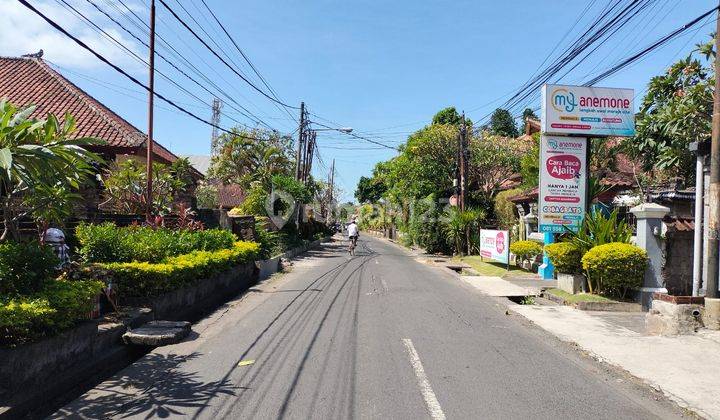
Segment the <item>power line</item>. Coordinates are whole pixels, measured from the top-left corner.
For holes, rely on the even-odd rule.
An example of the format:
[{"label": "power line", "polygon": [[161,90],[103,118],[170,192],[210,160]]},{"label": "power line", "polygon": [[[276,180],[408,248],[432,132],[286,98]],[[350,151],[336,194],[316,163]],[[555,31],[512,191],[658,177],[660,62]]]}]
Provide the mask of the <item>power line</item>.
[{"label": "power line", "polygon": [[[115,64],[110,61],[69,32],[53,20],[37,9],[26,0],[17,0],[24,6],[39,16],[54,28],[66,36],[71,39],[81,47],[112,68],[117,72],[121,74],[137,85],[149,92],[149,88],[144,84]],[[180,106],[173,101],[154,91],[153,95],[192,118],[212,127],[217,127],[210,122]],[[237,133],[226,129],[222,127],[217,126],[218,129],[226,133],[237,135]],[[250,139],[260,141],[259,139],[243,136]]]},{"label": "power line", "polygon": [[[205,0],[201,0],[201,1],[210,14],[231,42],[263,84],[272,94],[274,98],[281,102],[279,96],[260,73],[244,52],[239,46],[238,44],[208,5]],[[298,121],[286,108],[283,108],[293,120]]]},{"label": "power line", "polygon": [[591,86],[601,80],[608,77],[636,61],[655,49],[686,31],[699,22],[718,10],[718,7],[714,7],[708,11],[663,37],[639,52],[629,57],[592,79],[586,82],[585,85]]},{"label": "power line", "polygon": [[162,5],[168,10],[179,23],[183,26],[200,42],[217,58],[234,73],[255,90],[268,99],[281,105],[291,109],[299,109],[298,107],[292,106],[276,99],[266,93],[255,85],[240,73],[216,52],[213,48],[209,46],[205,40],[201,37],[183,20],[182,20],[174,10],[168,6],[164,0],[159,0]]},{"label": "power line", "polygon": [[[260,124],[272,129],[269,125],[235,100],[216,85],[196,68],[193,66],[196,74],[198,74],[213,86],[217,92],[218,92],[232,103],[228,105],[235,111],[247,118],[256,124]],[[92,0],[85,0],[97,10],[113,22],[125,32],[147,48],[150,47],[145,41],[141,39],[126,27],[101,8]],[[218,96],[217,93],[211,91],[191,76],[181,69],[157,50],[155,54],[181,74],[212,96]],[[225,114],[224,114],[239,124],[244,125],[240,122]],[[168,76],[161,74],[162,76],[170,80]],[[237,105],[240,109],[236,108],[233,104]],[[89,19],[83,15],[84,18],[89,21]],[[203,100],[204,106],[208,106]],[[145,65],[148,63],[142,60]],[[116,39],[115,43],[119,43]],[[64,2],[66,0],[59,0]]]},{"label": "power line", "polygon": [[[351,132],[343,132],[343,134],[362,140],[393,150],[398,151],[400,150],[396,147],[395,147],[376,141],[366,137],[360,136]],[[337,130],[337,128],[333,127],[320,123],[311,121],[311,122],[320,126],[324,128],[332,129],[333,130]]]}]

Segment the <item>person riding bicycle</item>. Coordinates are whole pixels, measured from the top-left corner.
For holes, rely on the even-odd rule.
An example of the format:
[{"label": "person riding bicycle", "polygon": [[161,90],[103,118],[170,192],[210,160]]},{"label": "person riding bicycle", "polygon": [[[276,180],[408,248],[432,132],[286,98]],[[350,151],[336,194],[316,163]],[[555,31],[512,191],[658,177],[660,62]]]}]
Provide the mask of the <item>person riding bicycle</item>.
[{"label": "person riding bicycle", "polygon": [[354,217],[353,217],[347,227],[347,231],[348,237],[351,243],[352,248],[353,248],[357,245],[357,241],[359,236],[359,230],[356,222],[356,218]]}]

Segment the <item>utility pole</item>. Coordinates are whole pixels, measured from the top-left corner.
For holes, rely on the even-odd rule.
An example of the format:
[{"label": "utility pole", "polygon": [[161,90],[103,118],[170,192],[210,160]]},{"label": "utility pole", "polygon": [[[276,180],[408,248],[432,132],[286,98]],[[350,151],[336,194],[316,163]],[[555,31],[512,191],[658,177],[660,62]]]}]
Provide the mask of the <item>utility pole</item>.
[{"label": "utility pole", "polygon": [[301,102],[300,109],[300,118],[299,125],[298,140],[296,156],[296,179],[301,181],[301,173],[302,163],[301,163],[304,147],[305,118],[305,106],[304,102]]},{"label": "utility pole", "polygon": [[218,98],[214,98],[212,106],[212,117],[211,121],[212,125],[211,144],[211,153],[214,157],[218,152],[218,128],[220,124],[221,111],[222,105],[222,101]]},{"label": "utility pole", "polygon": [[304,161],[303,182],[308,185],[312,168],[313,156],[316,143],[316,132],[310,129],[307,134],[305,156]]},{"label": "utility pole", "polygon": [[[720,109],[720,7],[716,22],[715,47],[715,88],[714,92],[710,160],[710,175],[708,197],[709,212],[708,223],[708,242],[706,255],[708,259],[705,303],[705,309],[703,319],[706,328],[716,330],[720,329],[720,301],[718,294],[718,255],[720,244]],[[695,229],[701,229],[700,224],[696,222]],[[700,195],[703,191],[696,191],[696,195]]]},{"label": "utility pole", "polygon": [[334,191],[334,177],[335,159],[333,159],[329,178],[329,199],[330,203],[332,203]]},{"label": "utility pole", "polygon": [[152,192],[153,184],[153,128],[154,122],[153,118],[154,104],[154,73],[155,69],[154,65],[155,51],[155,0],[151,0],[150,11],[150,31],[149,54],[149,63],[148,116],[148,134],[146,150],[147,150],[146,167],[147,171],[146,175],[147,179],[146,216],[146,221],[150,224],[153,211],[153,196]]},{"label": "utility pole", "polygon": [[466,182],[467,174],[467,133],[465,121],[465,116],[463,111],[460,132],[460,176],[459,185],[460,189],[459,206],[460,210],[464,212],[465,208]]}]

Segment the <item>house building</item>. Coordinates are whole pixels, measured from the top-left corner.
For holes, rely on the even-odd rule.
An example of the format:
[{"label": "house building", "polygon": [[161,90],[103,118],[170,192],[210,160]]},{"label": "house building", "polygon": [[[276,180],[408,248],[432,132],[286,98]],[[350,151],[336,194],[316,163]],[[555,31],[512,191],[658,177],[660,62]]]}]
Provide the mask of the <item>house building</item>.
[{"label": "house building", "polygon": [[[89,150],[102,156],[106,162],[119,162],[131,158],[144,160],[147,153],[147,135],[67,79],[41,59],[38,55],[23,57],[0,57],[0,96],[19,107],[33,105],[37,107],[31,116],[40,119],[53,112],[60,120],[67,111],[75,118],[76,128],[73,137],[94,137],[104,140],[105,144],[88,146]],[[153,147],[154,161],[167,164],[175,161],[180,158],[159,143],[154,142]],[[96,188],[95,191],[84,191],[87,211],[97,210],[100,194]],[[193,177],[196,181],[202,178],[200,171],[194,170]],[[189,198],[182,198],[183,203]]]}]

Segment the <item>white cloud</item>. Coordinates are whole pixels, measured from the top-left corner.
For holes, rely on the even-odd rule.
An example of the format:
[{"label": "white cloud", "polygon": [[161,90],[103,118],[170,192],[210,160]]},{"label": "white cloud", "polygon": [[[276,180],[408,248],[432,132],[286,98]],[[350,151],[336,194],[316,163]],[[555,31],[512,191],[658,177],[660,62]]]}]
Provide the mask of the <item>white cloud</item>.
[{"label": "white cloud", "polygon": [[[104,63],[53,27],[40,17],[15,0],[0,0],[0,56],[18,56],[44,50],[44,58],[64,67],[80,69],[108,68]],[[143,65],[106,37],[92,28],[77,16],[57,3],[52,3],[45,1],[38,1],[31,4],[50,18],[113,63],[130,72],[137,73],[143,72]],[[103,29],[139,56],[145,59],[147,54],[145,48],[116,27],[113,23],[85,2],[70,0],[68,2]],[[117,12],[100,3],[108,13],[116,15]],[[122,16],[113,16],[120,21]]]}]

